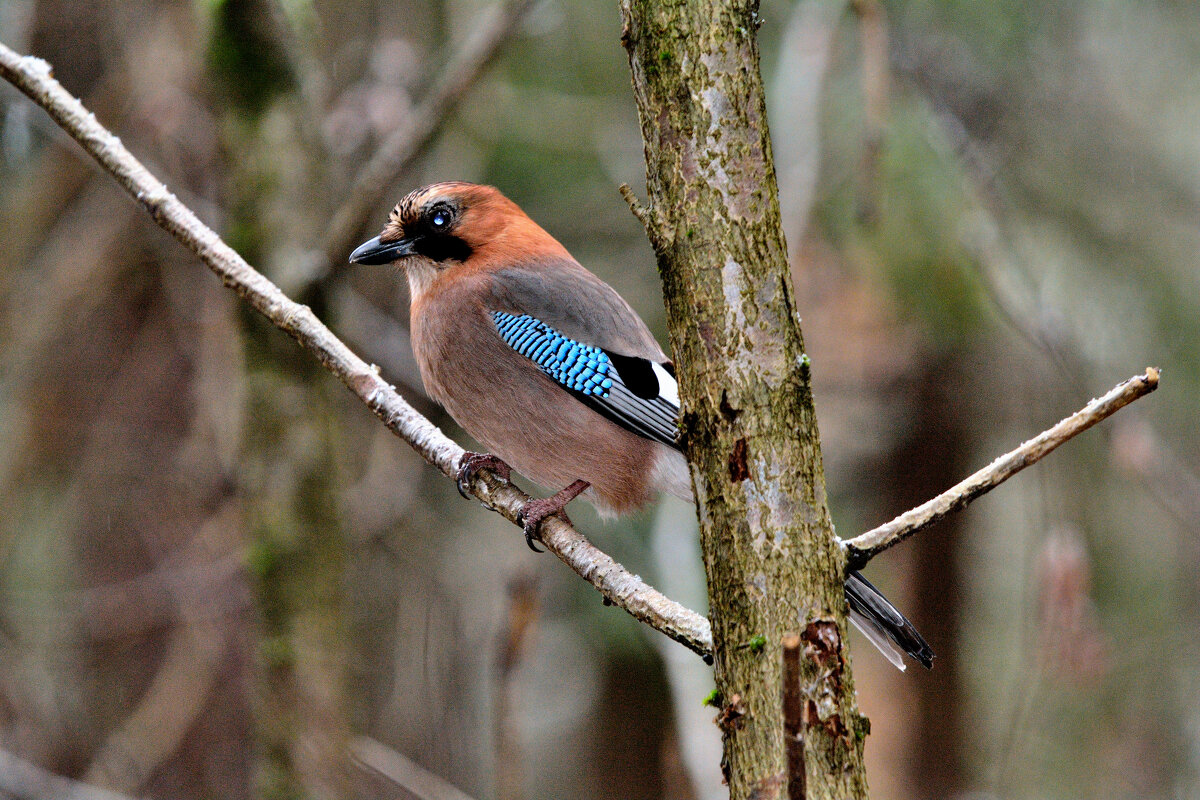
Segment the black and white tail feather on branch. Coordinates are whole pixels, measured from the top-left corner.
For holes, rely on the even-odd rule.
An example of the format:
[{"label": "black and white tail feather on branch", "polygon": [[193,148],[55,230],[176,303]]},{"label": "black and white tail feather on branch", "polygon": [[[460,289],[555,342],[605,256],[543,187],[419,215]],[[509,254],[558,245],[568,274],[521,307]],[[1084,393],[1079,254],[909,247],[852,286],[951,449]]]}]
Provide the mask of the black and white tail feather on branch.
[{"label": "black and white tail feather on branch", "polygon": [[891,604],[867,579],[857,572],[850,572],[845,583],[845,591],[850,610],[849,620],[900,670],[905,670],[905,664],[900,653],[893,647],[893,642],[927,668],[931,668],[934,653],[912,623]]}]

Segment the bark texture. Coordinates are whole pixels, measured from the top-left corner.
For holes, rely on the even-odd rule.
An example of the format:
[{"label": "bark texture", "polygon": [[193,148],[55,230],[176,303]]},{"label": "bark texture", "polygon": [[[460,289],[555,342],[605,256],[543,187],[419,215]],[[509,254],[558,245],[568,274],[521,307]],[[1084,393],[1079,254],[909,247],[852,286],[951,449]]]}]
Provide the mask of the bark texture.
[{"label": "bark texture", "polygon": [[724,0],[623,0],[623,40],[629,55],[645,146],[649,205],[633,207],[646,226],[659,261],[682,391],[682,425],[695,488],[709,590],[717,686],[723,702],[718,721],[724,732],[726,774],[733,799],[785,797],[789,783],[781,692],[783,635],[790,630],[800,634],[805,654],[801,669],[807,792],[809,798],[864,797],[867,791],[861,753],[868,722],[857,711],[844,645],[843,558],[835,540],[826,501],[820,446],[809,383],[809,367],[796,311],[778,205],[757,46],[757,4]]}]

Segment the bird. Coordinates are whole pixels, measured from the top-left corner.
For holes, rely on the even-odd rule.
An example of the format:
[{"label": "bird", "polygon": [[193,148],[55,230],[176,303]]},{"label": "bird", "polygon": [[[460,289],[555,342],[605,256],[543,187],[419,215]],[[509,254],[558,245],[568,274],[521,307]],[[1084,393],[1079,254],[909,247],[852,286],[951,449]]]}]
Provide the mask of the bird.
[{"label": "bird", "polygon": [[[399,200],[379,234],[354,249],[348,260],[355,265],[396,265],[404,271],[410,289],[410,338],[425,389],[466,432],[488,449],[483,453],[467,452],[460,461],[458,490],[480,469],[488,469],[507,481],[513,469],[540,485],[565,487],[551,497],[527,501],[520,516],[528,545],[534,550],[539,523],[582,494],[605,516],[623,514],[646,505],[662,492],[692,501],[692,488],[678,436],[679,396],[673,365],[641,317],[613,288],[585,268],[554,238],[494,187],[462,182],[441,182],[418,188]],[[906,665],[897,647],[929,668],[935,655],[910,621],[857,571],[848,573],[845,592],[852,622],[896,667]]]}]

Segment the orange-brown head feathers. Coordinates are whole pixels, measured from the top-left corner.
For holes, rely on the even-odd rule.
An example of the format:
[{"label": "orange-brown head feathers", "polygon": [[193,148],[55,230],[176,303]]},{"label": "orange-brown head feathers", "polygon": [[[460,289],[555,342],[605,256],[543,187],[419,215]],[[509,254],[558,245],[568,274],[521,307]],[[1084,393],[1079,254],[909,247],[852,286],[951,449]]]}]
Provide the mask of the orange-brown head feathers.
[{"label": "orange-brown head feathers", "polygon": [[446,182],[429,185],[411,192],[395,206],[379,238],[381,245],[407,240],[413,243],[413,254],[423,256],[440,268],[466,263],[482,266],[490,266],[511,260],[566,255],[565,249],[512,202],[493,187],[462,182]]}]

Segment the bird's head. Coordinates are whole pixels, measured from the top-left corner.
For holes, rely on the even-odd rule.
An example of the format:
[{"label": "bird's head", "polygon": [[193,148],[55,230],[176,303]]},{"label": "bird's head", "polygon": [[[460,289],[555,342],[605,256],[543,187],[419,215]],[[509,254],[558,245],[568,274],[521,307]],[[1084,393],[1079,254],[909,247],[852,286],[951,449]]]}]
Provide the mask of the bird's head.
[{"label": "bird's head", "polygon": [[467,265],[483,268],[509,263],[514,259],[567,255],[561,245],[525,215],[522,210],[493,187],[459,182],[433,184],[411,192],[396,205],[381,233],[356,248],[350,256],[350,263],[371,265],[395,263],[405,268],[414,289],[427,287],[440,273]]}]

